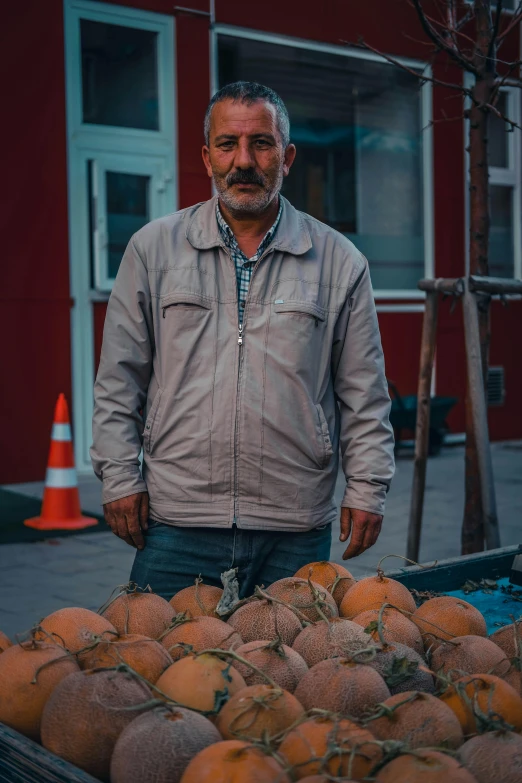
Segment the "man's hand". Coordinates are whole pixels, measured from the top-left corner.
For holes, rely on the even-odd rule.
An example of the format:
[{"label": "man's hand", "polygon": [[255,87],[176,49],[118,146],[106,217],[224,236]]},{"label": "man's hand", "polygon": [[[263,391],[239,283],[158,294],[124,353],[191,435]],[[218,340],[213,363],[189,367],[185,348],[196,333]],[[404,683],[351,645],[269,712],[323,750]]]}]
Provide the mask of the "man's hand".
[{"label": "man's hand", "polygon": [[113,533],[121,538],[130,545],[140,550],[144,548],[145,543],[142,531],[148,530],[149,497],[148,492],[143,492],[125,497],[104,505],[104,516]]},{"label": "man's hand", "polygon": [[383,516],[356,509],[341,507],[340,525],[341,529],[340,541],[345,542],[351,534],[350,544],[342,555],[343,560],[349,559],[361,554],[375,544],[380,533]]}]

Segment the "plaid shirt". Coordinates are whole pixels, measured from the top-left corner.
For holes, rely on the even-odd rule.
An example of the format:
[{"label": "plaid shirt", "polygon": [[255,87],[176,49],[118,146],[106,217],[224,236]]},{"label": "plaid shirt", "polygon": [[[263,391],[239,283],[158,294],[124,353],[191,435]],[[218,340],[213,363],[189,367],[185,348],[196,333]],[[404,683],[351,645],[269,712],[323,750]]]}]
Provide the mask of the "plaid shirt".
[{"label": "plaid shirt", "polygon": [[256,253],[250,258],[245,255],[240,248],[234,235],[230,227],[223,218],[219,206],[219,202],[217,202],[216,213],[219,230],[225,244],[230,251],[231,257],[235,264],[236,270],[238,297],[239,323],[242,324],[244,309],[253,267],[269,244],[273,237],[279,223],[282,212],[282,201],[280,198],[280,204],[278,213],[275,222],[266,234],[257,249]]}]

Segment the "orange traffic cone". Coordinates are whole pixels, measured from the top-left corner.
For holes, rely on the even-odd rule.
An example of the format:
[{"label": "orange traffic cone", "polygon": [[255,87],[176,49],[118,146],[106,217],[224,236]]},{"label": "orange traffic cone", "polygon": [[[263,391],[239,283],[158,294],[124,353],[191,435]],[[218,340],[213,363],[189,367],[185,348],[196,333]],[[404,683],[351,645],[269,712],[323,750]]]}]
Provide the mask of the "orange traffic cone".
[{"label": "orange traffic cone", "polygon": [[26,526],[42,530],[79,529],[98,524],[98,519],[85,517],[81,514],[76,472],[74,462],[71,432],[68,407],[64,394],[60,394],[56,405],[53,425],[41,516],[23,521]]}]

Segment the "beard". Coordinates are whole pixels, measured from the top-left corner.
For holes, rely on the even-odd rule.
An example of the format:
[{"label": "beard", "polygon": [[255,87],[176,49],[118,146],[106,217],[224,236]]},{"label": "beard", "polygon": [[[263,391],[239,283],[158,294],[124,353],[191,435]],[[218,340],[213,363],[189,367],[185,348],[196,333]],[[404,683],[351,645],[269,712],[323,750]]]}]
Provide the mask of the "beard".
[{"label": "beard", "polygon": [[[219,175],[214,172],[213,178],[217,193],[226,207],[232,214],[239,215],[247,214],[252,215],[262,214],[281,190],[284,176],[282,166],[280,166],[273,176],[264,176],[253,169],[248,169],[235,171],[225,177]],[[254,184],[260,186],[255,192],[236,193],[232,190],[233,185],[240,184]]]}]

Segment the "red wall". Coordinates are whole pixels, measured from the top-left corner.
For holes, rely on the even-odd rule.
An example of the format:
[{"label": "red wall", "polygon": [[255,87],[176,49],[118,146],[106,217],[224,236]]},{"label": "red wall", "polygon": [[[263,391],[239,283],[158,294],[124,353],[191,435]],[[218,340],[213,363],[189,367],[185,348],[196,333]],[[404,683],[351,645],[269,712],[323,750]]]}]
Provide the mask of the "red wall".
[{"label": "red wall", "polygon": [[11,3],[4,7],[2,25],[4,33],[0,50],[0,88],[6,112],[2,124],[4,158],[2,168],[3,207],[0,213],[2,244],[2,286],[0,292],[0,333],[4,335],[2,353],[0,482],[40,479],[44,476],[54,404],[61,391],[71,398],[70,334],[65,107],[62,0],[28,0],[24,3]]},{"label": "red wall", "polygon": [[[0,429],[3,439],[0,460],[0,483],[40,479],[44,476],[53,406],[60,390],[71,396],[70,322],[63,27],[62,0],[29,1],[4,9],[3,28],[6,32],[0,52],[0,77],[9,112],[9,121],[3,124],[4,143],[3,192],[8,197],[0,218],[2,222],[4,284],[0,293],[0,327],[4,336],[2,398],[0,408]],[[305,12],[303,0],[265,0],[262,6],[240,0],[216,0],[217,22],[333,43],[356,42],[361,36],[376,50],[418,58],[427,54],[415,15],[406,0],[382,0],[378,5],[347,0],[322,0],[313,13]],[[176,13],[176,43],[179,198],[180,208],[210,196],[210,184],[201,163],[202,118],[210,94],[209,16]],[[456,276],[464,273],[464,162],[462,122],[437,122],[434,131],[435,232],[436,275]],[[522,370],[511,348],[510,336],[521,332],[522,303],[514,302],[505,310],[493,304],[491,363],[506,366],[507,405],[489,412],[492,437],[522,437],[522,423],[518,405],[522,395]],[[420,313],[380,313],[380,320],[388,374],[405,394],[416,390],[421,320]],[[461,307],[450,316],[448,303],[442,303],[438,330],[437,387],[439,393],[464,397],[465,381]],[[435,119],[459,112],[458,100],[440,88],[434,90]],[[122,0],[121,4],[169,14],[174,13],[172,0]],[[99,303],[94,309],[96,358],[100,348],[105,306]],[[506,58],[517,56],[519,37],[515,34],[500,53]],[[461,404],[450,417],[453,430],[463,430],[463,410]],[[188,0],[181,5],[208,12],[210,0]],[[450,66],[439,71],[451,82],[460,76]]]}]

